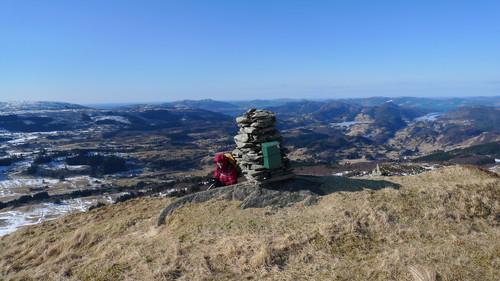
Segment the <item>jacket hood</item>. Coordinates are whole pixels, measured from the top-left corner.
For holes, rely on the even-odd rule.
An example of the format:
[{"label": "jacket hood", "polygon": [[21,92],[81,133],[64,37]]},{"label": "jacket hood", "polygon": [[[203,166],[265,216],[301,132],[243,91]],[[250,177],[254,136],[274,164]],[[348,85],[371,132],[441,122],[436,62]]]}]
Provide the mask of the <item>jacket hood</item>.
[{"label": "jacket hood", "polygon": [[222,164],[221,170],[224,171],[228,169],[229,161],[225,155],[223,154],[219,154],[215,156],[214,161],[217,162],[221,162]]},{"label": "jacket hood", "polygon": [[214,159],[215,162],[219,162],[226,163],[228,161],[226,157],[222,154],[217,154]]}]

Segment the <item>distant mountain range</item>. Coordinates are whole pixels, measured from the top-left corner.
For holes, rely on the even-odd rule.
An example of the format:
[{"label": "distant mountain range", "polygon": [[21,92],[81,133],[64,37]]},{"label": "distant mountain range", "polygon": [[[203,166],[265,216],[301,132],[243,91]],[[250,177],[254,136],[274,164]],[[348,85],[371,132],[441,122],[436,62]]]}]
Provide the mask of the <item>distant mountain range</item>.
[{"label": "distant mountain range", "polygon": [[340,99],[337,101],[353,104],[357,104],[365,106],[375,106],[390,102],[403,107],[412,108],[430,109],[432,110],[441,111],[453,109],[464,106],[484,105],[487,106],[500,107],[500,96],[489,97],[485,97],[477,96],[479,97],[455,98],[427,98],[405,97],[378,97],[364,98]]},{"label": "distant mountain range", "polygon": [[331,99],[322,101],[289,99],[263,100],[235,101],[217,101],[209,99],[199,100],[187,100],[165,103],[165,105],[180,107],[186,107],[197,108],[214,111],[231,115],[238,115],[248,108],[271,108],[274,110],[279,107],[283,110],[290,113],[306,114],[318,110],[323,106],[327,104],[332,104],[332,102],[338,102],[358,106],[379,106],[389,102],[399,106],[409,108],[427,109],[433,111],[443,111],[453,109],[464,106],[482,105],[496,107],[500,107],[500,96],[494,97],[478,97],[456,98],[427,98],[405,97],[377,97],[363,98],[341,99]]},{"label": "distant mountain range", "polygon": [[[424,109],[434,111],[444,111],[461,107],[466,106],[482,105],[496,107],[500,107],[500,96],[488,97],[480,97],[454,98],[427,98],[405,97],[378,97],[343,99],[331,99],[322,101],[301,99],[248,100],[246,101],[219,101],[210,99],[194,100],[183,100],[156,104],[177,108],[191,108],[208,110],[234,116],[239,115],[249,108],[270,109],[274,110],[278,113],[301,114],[309,114],[328,104],[335,105],[334,101],[355,106],[379,106],[387,103],[391,103],[402,107]],[[140,103],[120,104],[119,105],[105,104],[101,106],[94,104],[85,106],[83,105],[61,102],[27,101],[20,102],[0,102],[0,114],[22,111],[47,110],[78,109],[92,108],[99,109],[115,109],[126,110],[141,105]]]},{"label": "distant mountain range", "polygon": [[277,128],[282,131],[286,142],[296,153],[292,158],[327,162],[331,160],[364,158],[373,159],[423,156],[436,151],[441,151],[500,141],[500,97],[488,97],[441,99],[415,98],[405,97],[395,98],[373,97],[374,98],[326,101],[288,100],[279,100],[269,101],[261,100],[233,103],[208,99],[195,101],[189,100],[167,103],[134,105],[112,109],[96,109],[68,103],[36,102],[0,103],[0,130],[10,132],[32,132],[65,131],[94,128],[98,129],[102,126],[115,131],[145,131],[169,129],[178,132],[183,136],[189,132],[194,136],[197,131],[211,132],[215,136],[224,136],[224,143],[230,143],[237,129],[234,117],[257,105],[274,112],[278,119]]},{"label": "distant mountain range", "polygon": [[53,110],[76,109],[84,109],[89,107],[76,104],[61,102],[34,101],[19,101],[15,102],[0,102],[0,113],[9,113],[19,111],[26,111],[47,110]]},{"label": "distant mountain range", "polygon": [[101,110],[68,103],[46,102],[9,102],[0,104],[0,129],[15,132],[32,132],[65,131],[97,127],[102,125],[113,126],[120,130],[150,130],[164,128],[181,127],[185,126],[192,127],[214,122],[218,124],[234,120],[229,116],[216,112],[196,108],[182,107],[175,107],[157,104],[153,105],[139,105],[124,109],[108,110]]},{"label": "distant mountain range", "polygon": [[214,111],[235,116],[250,108],[260,108],[272,110],[282,110],[278,113],[301,114],[308,114],[313,112],[328,104],[335,105],[331,102],[338,102],[355,106],[379,106],[387,103],[391,103],[402,107],[423,109],[433,111],[444,111],[464,106],[482,105],[496,107],[500,107],[500,96],[494,97],[479,97],[457,98],[443,98],[439,99],[435,98],[397,97],[376,97],[364,98],[342,99],[333,99],[321,101],[309,100],[286,99],[266,100],[232,101],[217,101],[209,99],[199,100],[187,100],[165,103],[163,104],[176,107],[184,107],[197,108]]}]

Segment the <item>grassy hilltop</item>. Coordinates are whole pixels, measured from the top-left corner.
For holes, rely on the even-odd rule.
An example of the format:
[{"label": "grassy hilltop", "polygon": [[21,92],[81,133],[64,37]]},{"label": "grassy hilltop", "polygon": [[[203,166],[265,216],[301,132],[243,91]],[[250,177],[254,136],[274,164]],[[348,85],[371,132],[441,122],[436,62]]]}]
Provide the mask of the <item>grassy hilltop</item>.
[{"label": "grassy hilltop", "polygon": [[500,177],[472,167],[455,166],[404,177],[386,177],[373,180],[374,186],[382,180],[392,183],[382,189],[356,188],[359,180],[334,177],[317,178],[326,187],[330,186],[337,191],[321,197],[316,205],[306,206],[302,203],[282,208],[252,208],[243,210],[238,207],[241,202],[216,199],[209,202],[184,205],[167,218],[165,225],[156,228],[159,212],[174,199],[142,198],[100,208],[27,227],[0,238],[0,280],[496,280],[500,274],[500,216],[499,197]]}]

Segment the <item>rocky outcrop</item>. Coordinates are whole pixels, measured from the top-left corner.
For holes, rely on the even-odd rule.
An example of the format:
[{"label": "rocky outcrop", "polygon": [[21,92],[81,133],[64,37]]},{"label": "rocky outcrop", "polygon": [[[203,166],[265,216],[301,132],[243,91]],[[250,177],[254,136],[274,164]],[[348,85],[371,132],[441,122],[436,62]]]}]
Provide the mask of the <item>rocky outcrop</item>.
[{"label": "rocky outcrop", "polygon": [[259,208],[268,206],[279,207],[285,207],[297,202],[306,200],[304,204],[308,205],[312,205],[316,203],[319,195],[324,195],[319,183],[305,179],[301,178],[277,183],[271,183],[264,185],[254,184],[250,182],[246,182],[204,191],[192,194],[182,197],[168,205],[161,213],[156,224],[160,226],[165,223],[165,219],[169,216],[178,208],[189,203],[200,203],[219,198],[226,200],[231,200],[242,201],[240,205],[240,209],[253,208]]},{"label": "rocky outcrop", "polygon": [[360,191],[368,189],[377,190],[384,188],[390,188],[399,189],[400,185],[388,181],[377,179],[379,180],[354,179],[334,176],[321,177],[313,176],[299,176],[290,180],[271,182],[263,184],[256,184],[249,182],[245,182],[229,186],[222,187],[196,193],[182,197],[168,205],[161,213],[156,224],[160,226],[165,223],[165,219],[173,213],[178,208],[188,203],[202,203],[213,199],[222,200],[230,200],[241,201],[239,206],[241,209],[252,208],[260,208],[268,206],[275,208],[293,206],[294,203],[301,202],[307,206],[314,205],[324,195],[342,191],[349,192]]},{"label": "rocky outcrop", "polygon": [[[237,123],[240,128],[239,132],[234,138],[237,147],[232,153],[235,158],[238,162],[246,179],[251,182],[258,183],[283,180],[292,178],[295,176],[289,160],[286,155],[288,151],[282,146],[283,139],[279,131],[274,128],[277,122],[274,112],[263,110],[250,109],[241,116],[236,118]],[[262,150],[262,144],[268,142],[279,142],[281,161],[282,165],[278,167],[266,168],[263,162],[264,156]]]}]

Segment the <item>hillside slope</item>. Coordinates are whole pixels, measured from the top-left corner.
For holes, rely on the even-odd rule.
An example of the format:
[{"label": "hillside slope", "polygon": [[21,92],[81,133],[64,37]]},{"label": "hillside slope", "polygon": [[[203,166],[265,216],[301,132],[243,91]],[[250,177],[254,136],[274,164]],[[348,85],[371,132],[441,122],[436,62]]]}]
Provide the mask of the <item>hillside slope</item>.
[{"label": "hillside slope", "polygon": [[[155,226],[159,213],[173,199],[143,198],[72,215],[19,230],[0,239],[0,279],[5,280],[444,280],[495,280],[500,274],[499,191],[500,177],[471,167],[456,166],[431,171],[415,176],[382,178],[374,180],[333,177],[314,177],[310,179],[322,182],[322,189],[333,192],[321,197],[316,205],[310,206],[298,203],[290,207],[239,209],[239,201],[213,200],[203,203],[184,205],[173,213],[162,227]],[[380,188],[380,182],[388,182],[387,188]]]}]

